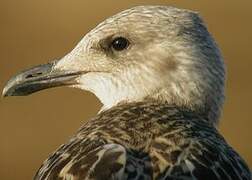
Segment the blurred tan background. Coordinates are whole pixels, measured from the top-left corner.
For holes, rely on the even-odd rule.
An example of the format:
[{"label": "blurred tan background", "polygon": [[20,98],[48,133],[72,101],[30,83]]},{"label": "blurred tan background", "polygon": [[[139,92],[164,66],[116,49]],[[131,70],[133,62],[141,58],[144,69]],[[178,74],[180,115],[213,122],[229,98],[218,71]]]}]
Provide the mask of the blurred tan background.
[{"label": "blurred tan background", "polygon": [[[84,35],[98,23],[107,17],[129,7],[142,4],[165,4],[199,11],[206,22],[210,31],[217,41],[221,49],[228,68],[227,91],[227,97],[220,126],[220,130],[228,142],[239,152],[252,168],[252,111],[251,107],[252,93],[252,60],[251,55],[252,49],[252,0],[235,1],[225,0],[194,1],[190,0],[184,1],[155,0],[143,1],[120,1],[76,0],[72,1],[62,0],[0,0],[0,90],[2,91],[5,83],[12,75],[25,68],[61,57],[71,50]],[[68,139],[80,126],[83,122],[96,114],[101,105],[94,95],[76,89],[64,88],[58,88],[40,92],[26,97],[13,97],[4,99],[0,98],[0,180],[22,180],[31,179],[36,171],[49,154]]]}]

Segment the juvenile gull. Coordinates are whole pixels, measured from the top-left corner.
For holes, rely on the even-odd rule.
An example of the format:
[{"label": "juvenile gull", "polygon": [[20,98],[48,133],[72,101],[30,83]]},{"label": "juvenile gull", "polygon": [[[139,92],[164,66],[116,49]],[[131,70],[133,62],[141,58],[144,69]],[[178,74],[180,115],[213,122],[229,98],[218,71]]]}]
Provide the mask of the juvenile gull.
[{"label": "juvenile gull", "polygon": [[216,128],[224,98],[224,91],[225,71],[223,61],[218,48],[198,14],[192,11],[163,6],[139,6],[124,11],[107,19],[86,35],[72,51],[60,60],[24,71],[12,78],[7,84],[3,91],[3,96],[26,95],[43,89],[65,85],[93,92],[103,104],[103,108],[97,116],[86,122],[72,138],[53,153],[42,165],[36,174],[34,180],[51,179],[78,180],[80,179],[93,180],[112,179],[116,180],[131,179],[141,180],[158,179],[184,180],[215,179],[251,179],[251,175],[248,167],[244,161],[227,143]]}]

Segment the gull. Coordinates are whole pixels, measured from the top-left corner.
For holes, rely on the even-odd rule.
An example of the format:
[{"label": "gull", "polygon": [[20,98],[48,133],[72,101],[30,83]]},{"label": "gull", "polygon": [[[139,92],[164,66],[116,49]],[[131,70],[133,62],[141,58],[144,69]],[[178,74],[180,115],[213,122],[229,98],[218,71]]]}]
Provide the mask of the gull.
[{"label": "gull", "polygon": [[103,105],[99,113],[93,118],[85,123],[70,140],[60,147],[46,159],[35,175],[34,180],[49,180],[53,179],[74,180],[111,180],[196,180],[251,179],[251,172],[242,157],[228,144],[219,132],[217,127],[224,99],[225,73],[224,63],[220,51],[201,18],[197,13],[193,11],[164,6],[138,6],[123,11],[105,20],[88,33],[84,37],[72,51],[59,60],[23,71],[9,80],[3,91],[3,96],[15,96],[28,95],[37,91],[54,87],[63,86],[78,88],[94,93]]}]

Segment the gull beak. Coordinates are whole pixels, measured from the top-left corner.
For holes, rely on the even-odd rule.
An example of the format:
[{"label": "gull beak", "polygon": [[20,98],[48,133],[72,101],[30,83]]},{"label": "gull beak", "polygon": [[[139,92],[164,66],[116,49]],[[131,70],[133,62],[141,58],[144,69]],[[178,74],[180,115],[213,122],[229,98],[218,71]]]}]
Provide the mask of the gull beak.
[{"label": "gull beak", "polygon": [[25,96],[44,89],[55,87],[67,85],[72,85],[77,84],[77,78],[82,74],[86,72],[68,72],[65,70],[61,70],[55,69],[55,65],[58,63],[56,61],[47,64],[41,65],[36,66],[30,69],[24,71],[11,78],[7,83],[3,90],[2,96],[4,97],[9,96]]}]

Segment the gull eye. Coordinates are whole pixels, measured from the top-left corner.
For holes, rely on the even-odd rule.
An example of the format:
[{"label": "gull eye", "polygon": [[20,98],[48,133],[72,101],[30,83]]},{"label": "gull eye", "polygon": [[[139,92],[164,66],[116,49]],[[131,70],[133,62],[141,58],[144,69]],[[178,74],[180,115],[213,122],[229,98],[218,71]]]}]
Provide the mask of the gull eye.
[{"label": "gull eye", "polygon": [[114,50],[119,51],[121,51],[125,49],[129,46],[129,42],[126,38],[122,37],[118,37],[116,38],[112,41],[111,46]]}]

